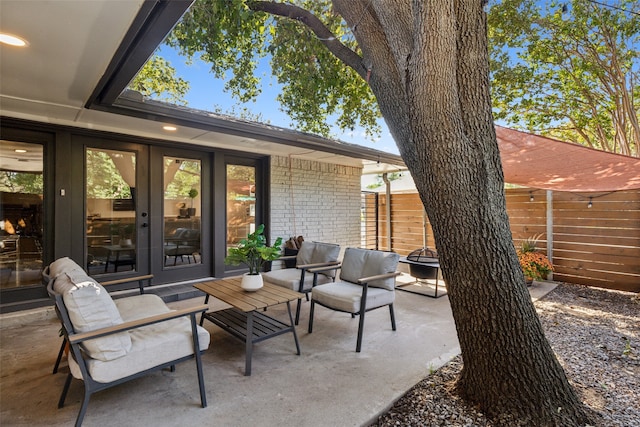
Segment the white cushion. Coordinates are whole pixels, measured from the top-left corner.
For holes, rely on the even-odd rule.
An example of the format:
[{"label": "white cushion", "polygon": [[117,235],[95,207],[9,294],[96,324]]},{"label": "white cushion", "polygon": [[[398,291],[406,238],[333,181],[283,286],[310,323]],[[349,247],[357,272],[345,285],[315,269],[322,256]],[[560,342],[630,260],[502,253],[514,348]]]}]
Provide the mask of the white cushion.
[{"label": "white cushion", "polygon": [[302,244],[296,256],[296,265],[304,265],[312,263],[311,259],[312,259],[313,252],[315,247],[312,242],[308,242],[304,241]]},{"label": "white cushion", "polygon": [[48,269],[48,273],[51,278],[54,278],[64,272],[75,270],[84,270],[74,261],[67,257],[63,257],[56,260],[50,264]]},{"label": "white cushion", "polygon": [[[86,332],[102,328],[121,324],[123,320],[115,304],[106,290],[81,269],[75,269],[65,272],[57,272],[53,290],[61,294],[70,319],[76,332]],[[83,346],[91,358],[106,361],[112,360],[124,356],[131,348],[131,339],[126,332],[84,341]]]},{"label": "white cushion", "polygon": [[[325,263],[337,261],[340,253],[340,246],[335,244],[308,241],[304,241],[296,257],[296,266],[311,264]],[[331,278],[335,277],[336,272],[335,268],[322,273],[321,274]]]},{"label": "white cushion", "polygon": [[[193,354],[193,347],[191,335],[191,324],[189,318],[185,317],[139,328],[126,332],[130,336],[132,347],[126,356],[109,361],[89,360],[87,364],[90,373],[93,379],[99,382],[108,382],[134,374],[138,371],[148,369],[173,360]],[[159,296],[152,294],[144,294],[114,300],[123,320],[127,322],[173,311],[163,301]],[[200,351],[206,350],[210,342],[210,334],[203,328],[198,326],[198,332]],[[81,372],[72,357],[68,359],[73,376],[81,379]]]},{"label": "white cushion", "polygon": [[[283,287],[296,291],[299,291],[300,281],[302,270],[295,268],[290,268],[286,269],[274,270],[262,274],[264,281]],[[304,291],[311,289],[313,282],[313,274],[306,272],[303,287]],[[330,278],[322,274],[319,274],[317,280],[317,284],[322,284],[331,282]]]},{"label": "white cushion", "polygon": [[[103,383],[110,382],[180,358],[192,355],[194,351],[191,327],[191,323],[188,317],[183,317],[135,329],[129,332],[132,344],[131,350],[123,357],[108,361],[92,359],[87,361],[88,371],[94,380]],[[200,350],[204,351],[209,347],[210,339],[209,331],[197,325],[197,330]],[[82,379],[81,371],[73,358],[69,356],[69,366],[72,374],[75,378]]]},{"label": "white cushion", "polygon": [[[387,252],[356,248],[347,248],[344,255],[340,272],[340,280],[356,283],[359,279],[388,273],[392,273],[396,271],[399,260],[399,254],[392,252]],[[389,290],[395,289],[395,277],[374,281],[368,283],[369,287],[377,287]]]},{"label": "white cushion", "polygon": [[164,302],[160,297],[154,294],[144,294],[123,298],[118,298],[114,300],[114,302],[124,322],[132,321],[172,311]]},{"label": "white cushion", "polygon": [[[359,313],[363,286],[347,282],[334,282],[313,288],[312,295],[312,299],[323,305],[342,311],[352,313]],[[380,288],[368,288],[366,302],[366,310],[372,309],[393,303],[395,299],[395,292]]]}]

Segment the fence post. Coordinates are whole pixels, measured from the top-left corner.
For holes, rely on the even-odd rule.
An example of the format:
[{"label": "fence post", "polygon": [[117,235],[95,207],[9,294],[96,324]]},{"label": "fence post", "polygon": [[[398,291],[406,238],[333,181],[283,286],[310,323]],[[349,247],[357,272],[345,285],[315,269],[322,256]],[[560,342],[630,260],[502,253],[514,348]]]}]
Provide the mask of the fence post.
[{"label": "fence post", "polygon": [[385,183],[386,189],[387,204],[386,208],[387,220],[387,251],[393,251],[392,242],[392,231],[391,226],[392,228],[391,213],[391,184],[386,171],[382,175],[383,182]]},{"label": "fence post", "polygon": [[[547,189],[546,194],[546,219],[547,249],[547,256],[549,260],[553,263],[553,245],[554,239],[553,222],[553,191]],[[553,272],[550,272],[547,277],[548,280],[553,280]]]}]

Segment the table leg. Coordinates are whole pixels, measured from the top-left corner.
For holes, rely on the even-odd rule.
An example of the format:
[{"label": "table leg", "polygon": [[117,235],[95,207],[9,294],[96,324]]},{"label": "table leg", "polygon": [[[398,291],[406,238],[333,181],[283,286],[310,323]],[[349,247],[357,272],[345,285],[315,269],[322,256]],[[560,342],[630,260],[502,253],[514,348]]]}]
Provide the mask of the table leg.
[{"label": "table leg", "polygon": [[[199,324],[201,326],[203,326],[204,318],[205,320],[205,315],[206,311],[201,313],[201,316]],[[210,295],[208,294],[206,294],[204,304],[206,305],[208,304]]]},{"label": "table leg", "polygon": [[253,319],[254,313],[251,311],[247,313],[246,339],[245,362],[245,376],[251,376],[251,362],[252,358],[253,338]]},{"label": "table leg", "polygon": [[297,350],[297,355],[301,355],[301,352],[297,335],[293,320],[292,314],[291,311],[290,302],[288,301],[286,302],[290,321],[290,323],[296,346]]}]

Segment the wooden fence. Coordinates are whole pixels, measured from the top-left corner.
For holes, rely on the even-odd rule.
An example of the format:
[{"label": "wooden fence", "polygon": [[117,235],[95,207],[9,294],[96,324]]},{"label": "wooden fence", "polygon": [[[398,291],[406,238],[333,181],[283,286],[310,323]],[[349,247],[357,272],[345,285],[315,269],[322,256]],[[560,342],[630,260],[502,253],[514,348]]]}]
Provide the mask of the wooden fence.
[{"label": "wooden fence", "polygon": [[[610,193],[571,193],[519,188],[506,190],[507,206],[514,243],[518,247],[523,239],[539,235],[538,248],[549,255],[555,268],[554,280],[592,286],[636,292],[640,292],[640,190],[621,191]],[[423,246],[435,247],[430,224],[417,193],[391,194],[391,249],[403,255]],[[377,239],[363,238],[367,247],[389,249],[388,240],[386,196],[382,194],[378,195],[377,218]]]}]

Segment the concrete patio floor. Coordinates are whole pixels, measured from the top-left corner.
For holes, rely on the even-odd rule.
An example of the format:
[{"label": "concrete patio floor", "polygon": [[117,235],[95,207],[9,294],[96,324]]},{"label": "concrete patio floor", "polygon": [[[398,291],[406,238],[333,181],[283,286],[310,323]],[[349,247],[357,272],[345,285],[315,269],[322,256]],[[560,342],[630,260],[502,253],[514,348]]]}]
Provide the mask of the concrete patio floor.
[{"label": "concrete patio floor", "polygon": [[[309,303],[303,304],[300,324],[297,328],[302,354],[297,357],[292,334],[286,334],[254,345],[252,376],[244,377],[244,344],[207,321],[205,326],[211,334],[211,346],[202,356],[208,403],[207,408],[200,408],[195,362],[191,361],[177,365],[175,372],[161,371],[95,394],[91,398],[83,426],[178,426],[198,424],[212,426],[366,426],[420,380],[458,354],[460,350],[447,295],[437,299],[398,290],[395,303],[397,331],[391,331],[389,312],[386,308],[367,313],[362,352],[355,352],[358,319],[317,306],[312,335],[307,333]],[[84,389],[81,381],[73,380],[64,408],[58,409],[57,404],[68,370],[65,361],[58,375],[51,372],[61,342],[58,336],[59,325],[52,308],[47,308],[0,316],[0,424],[4,426],[72,426],[79,411]],[[555,287],[552,282],[536,283],[530,288],[533,299],[539,298]],[[203,297],[168,304],[174,307],[202,304]],[[286,319],[286,305],[268,310],[271,316]],[[216,309],[226,306],[214,299],[210,305]],[[398,281],[412,281],[411,277],[403,274]]]}]

